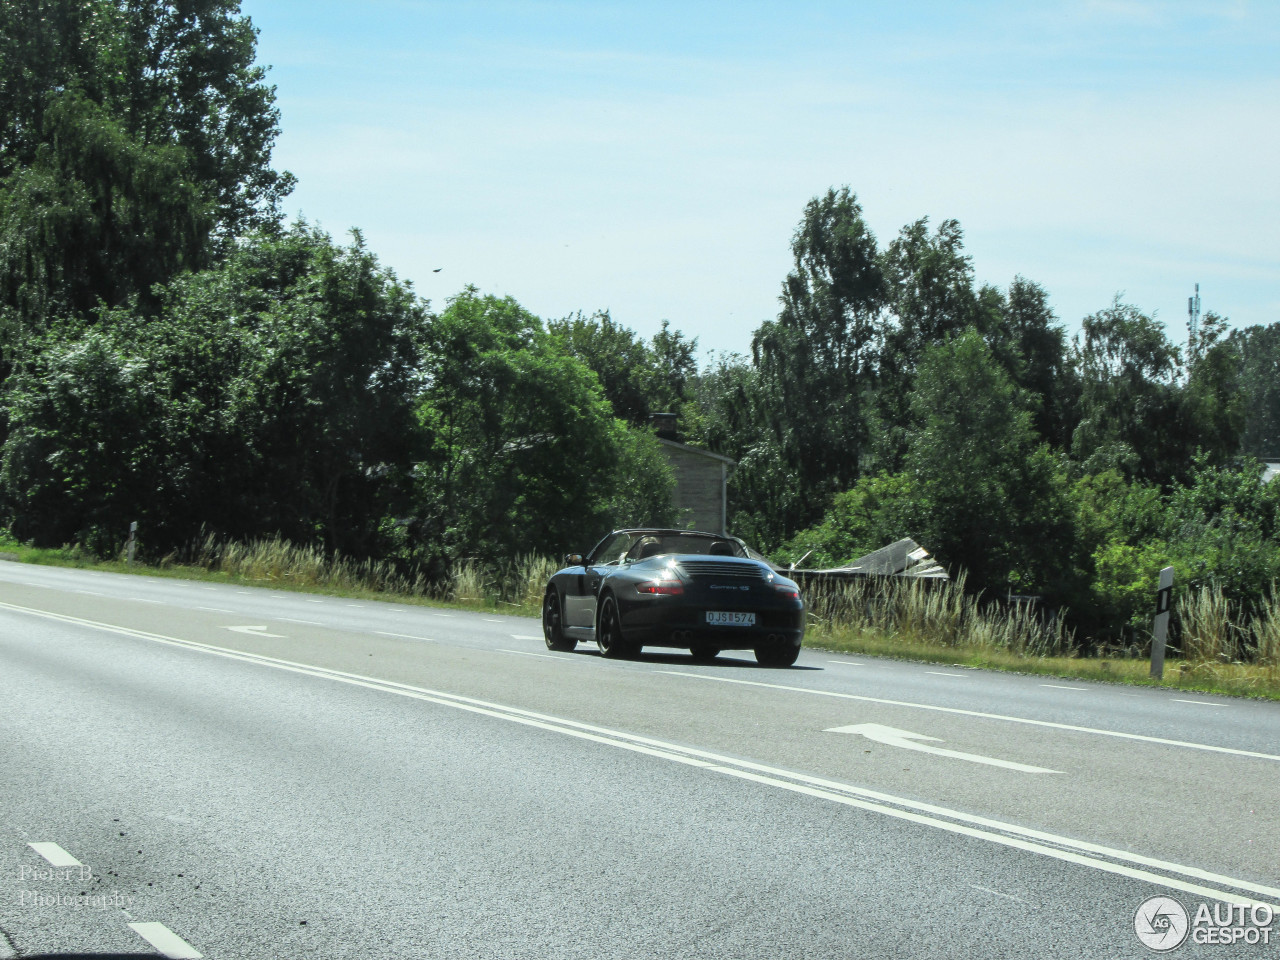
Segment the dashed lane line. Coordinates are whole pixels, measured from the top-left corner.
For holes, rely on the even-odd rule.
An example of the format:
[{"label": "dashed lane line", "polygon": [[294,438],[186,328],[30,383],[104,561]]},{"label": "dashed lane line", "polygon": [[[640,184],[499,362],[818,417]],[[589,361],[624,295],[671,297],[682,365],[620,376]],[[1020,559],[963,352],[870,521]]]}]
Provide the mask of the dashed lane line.
[{"label": "dashed lane line", "polygon": [[164,956],[173,960],[199,960],[204,956],[178,935],[174,933],[161,922],[134,922],[128,924],[130,928]]},{"label": "dashed lane line", "polygon": [[28,846],[55,867],[74,867],[83,865],[79,860],[55,842],[31,842]]}]

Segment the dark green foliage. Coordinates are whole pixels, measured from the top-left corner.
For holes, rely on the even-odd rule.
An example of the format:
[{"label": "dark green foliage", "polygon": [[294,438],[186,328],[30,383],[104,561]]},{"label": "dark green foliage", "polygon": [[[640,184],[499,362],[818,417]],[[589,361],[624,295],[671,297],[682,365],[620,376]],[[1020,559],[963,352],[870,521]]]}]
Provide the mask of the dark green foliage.
[{"label": "dark green foliage", "polygon": [[417,440],[412,401],[416,390],[417,349],[427,318],[424,308],[359,242],[342,249],[316,230],[299,227],[286,234],[245,243],[219,268],[181,278],[166,291],[159,316],[147,319],[128,307],[106,314],[95,329],[59,328],[29,345],[9,386],[10,434],[4,449],[3,475],[16,535],[52,545],[76,540],[105,549],[121,538],[132,520],[140,520],[147,544],[167,551],[205,530],[241,538],[273,534],[307,542],[318,539],[343,552],[367,555],[379,549],[378,530],[386,511],[405,498]]},{"label": "dark green foliage", "polygon": [[586,317],[579,313],[563,320],[550,322],[547,327],[562,343],[565,350],[595,372],[601,387],[616,416],[635,426],[647,426],[651,414],[667,412],[680,415],[688,383],[697,373],[695,354],[697,340],[687,340],[679,331],[672,331],[665,320],[659,332],[648,345],[633,331],[614,322],[606,310]]},{"label": "dark green foliage", "polygon": [[1245,419],[1241,441],[1241,453],[1261,459],[1280,459],[1280,322],[1264,326],[1256,326],[1231,331],[1226,342],[1233,350],[1238,365],[1240,394]]},{"label": "dark green foliage", "polygon": [[768,547],[818,519],[836,493],[859,478],[868,447],[864,411],[874,384],[886,290],[875,240],[852,193],[846,187],[811,201],[791,243],[795,266],[784,282],[780,317],[761,326],[753,337],[752,352],[758,376],[752,387],[760,395],[748,404],[755,415],[734,484],[754,502],[770,504],[771,523],[758,529]]},{"label": "dark green foliage", "polygon": [[13,170],[0,187],[0,303],[9,305],[27,328],[38,329],[51,316],[86,316],[101,303],[111,308],[140,297],[147,309],[154,308],[150,288],[184,270],[199,268],[205,258],[207,234],[213,222],[212,200],[191,180],[186,151],[174,146],[146,146],[126,134],[120,122],[99,106],[69,91],[51,100],[43,114],[44,137],[28,166]]},{"label": "dark green foliage", "polygon": [[257,32],[233,0],[5,0],[0,5],[0,182],[16,170],[34,163],[48,136],[47,113],[67,90],[98,106],[118,124],[123,135],[143,147],[177,147],[187,158],[187,178],[208,188],[220,236],[227,238],[276,221],[276,206],[293,181],[268,165],[280,118],[274,104],[274,89],[264,83],[265,69],[254,64]]},{"label": "dark green foliage", "polygon": [[592,369],[564,351],[563,338],[547,333],[541,321],[510,299],[483,296],[469,287],[431,325],[426,338],[420,418],[431,445],[419,471],[415,541],[433,567],[445,561],[469,557],[508,559],[528,552],[557,553],[583,549],[613,525],[671,523],[670,473],[651,436],[633,433],[614,416]]}]

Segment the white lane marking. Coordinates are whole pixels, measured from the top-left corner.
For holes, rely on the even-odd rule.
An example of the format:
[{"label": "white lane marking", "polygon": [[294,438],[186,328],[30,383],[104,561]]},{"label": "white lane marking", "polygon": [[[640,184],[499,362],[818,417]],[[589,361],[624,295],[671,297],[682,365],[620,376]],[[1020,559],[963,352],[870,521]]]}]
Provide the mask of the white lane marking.
[{"label": "white lane marking", "polygon": [[1057,773],[1057,771],[1005,760],[930,746],[918,741],[944,742],[937,738],[874,723],[867,723],[830,728],[823,732],[829,732],[859,735],[884,745],[1023,772],[1032,773]]},{"label": "white lane marking", "polygon": [[1068,686],[1049,684],[1043,684],[1043,683],[1038,686],[1060,690],[1081,691],[1087,689],[1087,688],[1075,686]]},{"label": "white lane marking", "polygon": [[1280,756],[1264,753],[1136,734],[984,712],[936,705],[902,701],[799,687],[678,671],[658,671],[665,674],[706,681],[735,684],[894,706],[1017,723],[1054,729],[1120,738],[1169,746],[1275,761],[1280,761]]},{"label": "white lane marking", "polygon": [[107,597],[110,595],[99,592],[79,589],[73,591],[78,594],[99,597]]},{"label": "white lane marking", "polygon": [[194,609],[205,611],[222,613],[227,614],[234,613],[231,610],[206,606],[198,606]]},{"label": "white lane marking", "polygon": [[53,842],[34,842],[27,845],[55,867],[67,867],[82,866],[81,862],[58,844]]},{"label": "white lane marking", "polygon": [[249,590],[237,590],[236,593],[243,595],[251,595],[255,593],[255,591]]},{"label": "white lane marking", "polygon": [[438,641],[422,636],[380,631],[375,631],[376,635],[389,637],[410,639],[424,641],[434,643]]},{"label": "white lane marking", "polygon": [[227,626],[225,629],[235,632],[258,637],[279,638],[284,636],[266,632],[266,625],[255,625],[253,626]]},{"label": "white lane marking", "polygon": [[1011,900],[1027,906],[1033,906],[1028,902],[1018,897],[976,884],[968,884],[973,888],[993,895]]},{"label": "white lane marking", "polygon": [[[402,696],[515,723],[715,772],[1017,849],[1227,903],[1260,904],[1264,902],[1219,888],[1226,887],[1258,894],[1280,903],[1280,889],[1216,874],[1204,870],[917,801],[686,746],[454,694],[211,645],[27,607],[0,601],[0,607],[47,619],[290,672]],[[1218,885],[1210,887],[1154,872],[1159,870]],[[948,712],[969,712],[938,707]]]},{"label": "white lane marking", "polygon": [[154,604],[164,604],[165,601],[143,598],[136,598],[129,598],[136,602],[140,602]]},{"label": "white lane marking", "polygon": [[325,602],[320,599],[304,598],[304,602],[319,604]]},{"label": "white lane marking", "polygon": [[319,626],[323,625],[321,622],[306,620],[284,617],[277,617],[272,619],[280,621],[306,625],[312,625]]},{"label": "white lane marking", "polygon": [[551,659],[561,661],[581,662],[579,658],[568,656],[558,656],[551,654],[546,654],[500,648],[498,652],[529,657]]},{"label": "white lane marking", "polygon": [[433,612],[430,614],[433,616],[445,618],[452,618],[454,615],[441,613]]},{"label": "white lane marking", "polygon": [[1183,703],[1216,707],[1224,707],[1228,704],[1180,699],[1175,699],[1174,702],[1179,702]]},{"label": "white lane marking", "polygon": [[198,960],[204,956],[188,943],[159,922],[134,922],[127,925],[163,955],[171,960]]},{"label": "white lane marking", "polygon": [[847,661],[843,660],[828,660],[827,663],[849,666],[863,666],[864,664],[860,662]]},{"label": "white lane marking", "polygon": [[937,676],[959,678],[966,678],[968,675],[933,671],[926,671],[927,674]]},{"label": "white lane marking", "polygon": [[486,622],[498,623],[502,623],[506,622],[505,620],[492,618],[483,618],[479,618]]},{"label": "white lane marking", "polygon": [[545,641],[544,637],[540,635],[533,635],[511,634],[511,638],[518,640],[528,640]]}]

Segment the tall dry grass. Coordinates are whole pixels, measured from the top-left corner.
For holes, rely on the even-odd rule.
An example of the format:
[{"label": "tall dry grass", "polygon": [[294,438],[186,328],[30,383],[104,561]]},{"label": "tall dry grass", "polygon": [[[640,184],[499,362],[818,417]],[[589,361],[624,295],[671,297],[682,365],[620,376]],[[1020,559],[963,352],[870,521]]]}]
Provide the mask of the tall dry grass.
[{"label": "tall dry grass", "polygon": [[814,584],[805,593],[812,626],[820,632],[835,633],[875,634],[899,642],[904,646],[926,643],[952,648],[975,648],[1036,657],[1073,655],[1076,650],[1075,637],[1058,616],[1049,616],[1030,605],[1003,605],[966,593],[964,575],[951,582],[941,583],[903,578],[868,578],[839,583]]}]

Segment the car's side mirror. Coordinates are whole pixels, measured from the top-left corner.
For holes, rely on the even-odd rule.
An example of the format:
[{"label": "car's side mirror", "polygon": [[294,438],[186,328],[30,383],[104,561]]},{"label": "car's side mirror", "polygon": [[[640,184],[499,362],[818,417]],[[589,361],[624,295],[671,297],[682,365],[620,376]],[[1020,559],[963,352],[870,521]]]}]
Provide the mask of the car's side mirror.
[{"label": "car's side mirror", "polygon": [[584,557],[580,554],[574,553],[566,554],[565,561],[566,565],[571,566],[583,565],[585,562]]}]

